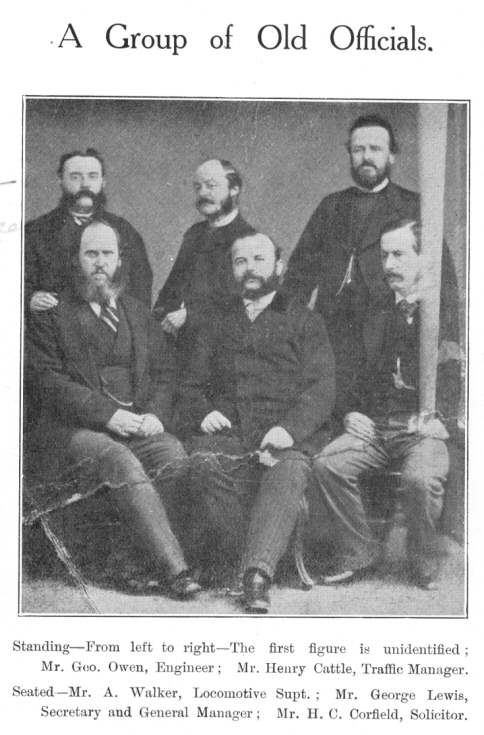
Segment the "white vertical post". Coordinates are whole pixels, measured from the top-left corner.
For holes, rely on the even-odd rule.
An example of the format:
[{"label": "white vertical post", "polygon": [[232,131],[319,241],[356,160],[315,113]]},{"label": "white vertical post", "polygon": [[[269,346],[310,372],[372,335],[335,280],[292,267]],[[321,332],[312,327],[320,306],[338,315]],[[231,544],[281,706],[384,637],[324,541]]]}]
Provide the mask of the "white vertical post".
[{"label": "white vertical post", "polygon": [[436,404],[436,386],[438,355],[442,251],[443,239],[445,170],[447,139],[447,105],[439,103],[424,103],[419,106],[419,167],[421,202],[423,276],[421,300],[419,400],[420,411],[434,411]]}]

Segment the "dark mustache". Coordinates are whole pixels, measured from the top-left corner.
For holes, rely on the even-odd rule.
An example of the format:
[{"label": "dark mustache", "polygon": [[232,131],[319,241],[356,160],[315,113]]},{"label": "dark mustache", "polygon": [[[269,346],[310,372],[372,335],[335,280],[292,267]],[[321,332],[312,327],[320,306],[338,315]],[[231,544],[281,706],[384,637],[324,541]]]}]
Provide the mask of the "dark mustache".
[{"label": "dark mustache", "polygon": [[97,195],[88,189],[81,189],[74,195],[74,199],[77,200],[84,196],[88,196],[92,199],[96,199]]},{"label": "dark mustache", "polygon": [[197,200],[197,205],[206,204],[212,204],[214,203],[213,200],[203,197],[199,197]]}]

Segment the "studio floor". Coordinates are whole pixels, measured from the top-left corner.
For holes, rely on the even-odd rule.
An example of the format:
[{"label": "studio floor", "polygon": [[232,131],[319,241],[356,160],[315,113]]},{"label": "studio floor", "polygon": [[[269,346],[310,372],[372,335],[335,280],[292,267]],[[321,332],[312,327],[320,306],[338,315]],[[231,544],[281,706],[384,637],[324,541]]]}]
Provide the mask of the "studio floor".
[{"label": "studio floor", "polygon": [[[302,589],[295,574],[290,573],[272,587],[270,615],[279,616],[386,616],[463,617],[466,613],[466,581],[465,548],[447,536],[442,538],[444,557],[437,591],[423,591],[411,585],[406,577],[403,553],[405,529],[395,526],[387,541],[385,560],[378,572],[370,578],[335,587],[316,585],[308,591]],[[107,615],[212,615],[227,616],[244,614],[236,600],[228,596],[225,589],[214,588],[203,591],[196,600],[182,602],[170,599],[155,590],[150,595],[128,593],[114,589],[107,589],[87,583],[86,594],[63,574],[41,578],[23,574],[21,609],[27,615],[47,614],[74,615],[102,614]]]}]

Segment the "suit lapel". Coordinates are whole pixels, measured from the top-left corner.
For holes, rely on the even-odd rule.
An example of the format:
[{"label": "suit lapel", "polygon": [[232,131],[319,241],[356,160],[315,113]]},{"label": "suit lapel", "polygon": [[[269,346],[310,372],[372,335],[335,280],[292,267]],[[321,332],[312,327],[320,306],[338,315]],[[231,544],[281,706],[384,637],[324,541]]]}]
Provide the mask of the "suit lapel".
[{"label": "suit lapel", "polygon": [[59,313],[63,331],[67,354],[86,384],[95,389],[99,388],[99,380],[97,368],[90,349],[86,328],[86,321],[90,318],[89,307],[86,303],[76,301],[67,297],[63,304],[63,308]]},{"label": "suit lapel", "polygon": [[135,392],[139,388],[147,367],[148,353],[148,332],[144,310],[140,305],[128,296],[123,296],[120,301],[130,328],[133,342],[134,352],[134,364]]}]

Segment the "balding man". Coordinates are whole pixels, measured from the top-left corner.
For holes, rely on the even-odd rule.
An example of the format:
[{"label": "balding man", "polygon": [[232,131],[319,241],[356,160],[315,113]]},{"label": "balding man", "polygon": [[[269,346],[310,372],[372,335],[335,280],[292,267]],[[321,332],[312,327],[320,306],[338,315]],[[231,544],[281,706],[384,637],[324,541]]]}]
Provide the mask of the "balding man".
[{"label": "balding man", "polygon": [[112,502],[119,508],[127,526],[149,553],[160,577],[168,580],[168,592],[179,598],[192,597],[200,589],[190,576],[181,548],[170,526],[163,504],[186,465],[184,449],[178,440],[165,430],[170,423],[174,376],[174,362],[159,324],[153,321],[146,305],[124,293],[125,280],[123,238],[107,222],[95,221],[77,231],[77,244],[71,263],[70,285],[58,295],[57,303],[52,308],[33,314],[28,343],[28,361],[37,376],[42,409],[33,440],[37,459],[43,466],[43,480],[51,480],[55,489],[67,468],[75,479],[76,495],[90,494],[98,487],[109,488]]},{"label": "balding man", "polygon": [[[190,362],[182,388],[180,429],[193,437],[192,479],[195,484],[194,502],[202,504],[197,519],[201,536],[210,543],[209,551],[218,548],[227,557],[241,555],[240,566],[244,584],[244,604],[248,612],[265,613],[269,607],[269,589],[279,561],[285,551],[294,528],[309,474],[308,456],[324,444],[326,423],[333,409],[334,389],[333,356],[321,318],[298,303],[292,303],[278,293],[282,264],[279,251],[267,236],[256,232],[237,239],[231,249],[233,273],[240,294],[228,308],[202,330],[191,346]],[[248,456],[262,449],[272,466],[250,463]]]},{"label": "balding man", "polygon": [[205,220],[195,224],[185,233],[181,247],[172,269],[156,301],[155,312],[166,332],[178,336],[178,345],[190,344],[190,335],[195,335],[200,325],[209,321],[212,313],[225,308],[236,291],[234,285],[230,261],[230,248],[236,239],[255,231],[241,216],[239,210],[239,199],[242,187],[242,176],[228,160],[210,159],[201,164],[196,171],[194,179],[195,202],[198,210]]}]

